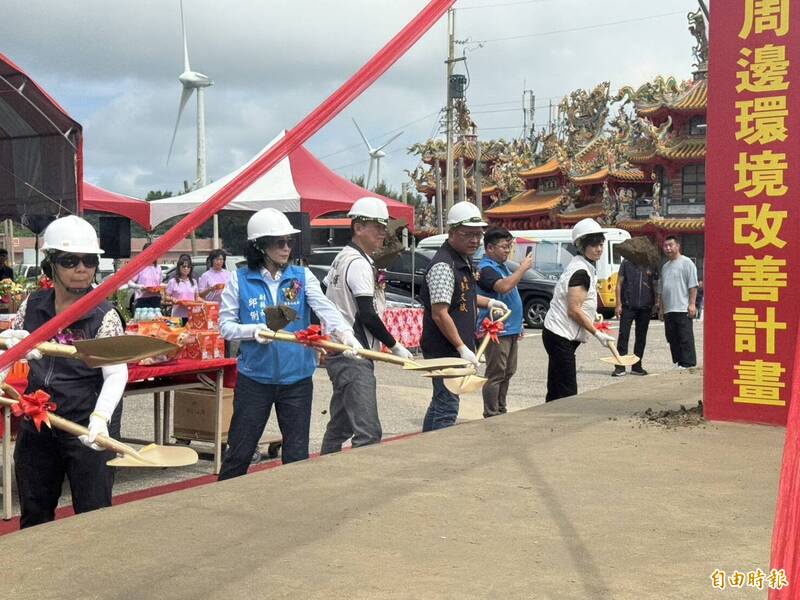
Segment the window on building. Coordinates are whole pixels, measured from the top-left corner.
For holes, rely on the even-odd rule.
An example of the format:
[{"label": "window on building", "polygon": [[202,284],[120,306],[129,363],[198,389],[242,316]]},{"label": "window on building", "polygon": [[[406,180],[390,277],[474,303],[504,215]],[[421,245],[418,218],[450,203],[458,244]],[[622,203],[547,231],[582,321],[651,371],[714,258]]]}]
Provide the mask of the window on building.
[{"label": "window on building", "polygon": [[705,165],[703,164],[685,166],[682,171],[682,200],[685,202],[700,203],[705,203]]},{"label": "window on building", "polygon": [[696,115],[690,119],[689,124],[689,135],[706,135],[706,119],[705,115]]},{"label": "window on building", "polygon": [[538,192],[546,192],[553,191],[559,188],[558,181],[558,177],[549,177],[541,180],[539,185]]}]

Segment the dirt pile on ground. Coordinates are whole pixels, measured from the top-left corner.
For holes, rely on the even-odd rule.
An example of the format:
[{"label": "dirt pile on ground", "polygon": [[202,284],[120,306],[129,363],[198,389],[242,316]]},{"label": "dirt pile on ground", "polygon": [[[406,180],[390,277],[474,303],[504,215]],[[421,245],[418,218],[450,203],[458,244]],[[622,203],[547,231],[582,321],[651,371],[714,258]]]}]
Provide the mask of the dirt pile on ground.
[{"label": "dirt pile on ground", "polygon": [[687,409],[683,404],[678,409],[658,411],[648,408],[644,411],[635,413],[634,417],[643,423],[662,426],[667,428],[690,427],[704,425],[706,424],[703,414],[703,404],[700,400],[697,405]]}]

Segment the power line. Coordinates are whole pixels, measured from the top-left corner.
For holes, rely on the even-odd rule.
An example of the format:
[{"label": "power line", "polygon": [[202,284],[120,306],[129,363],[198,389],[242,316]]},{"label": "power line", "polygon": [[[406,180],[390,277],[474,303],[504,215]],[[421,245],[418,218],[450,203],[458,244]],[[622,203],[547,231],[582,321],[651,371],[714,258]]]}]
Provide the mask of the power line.
[{"label": "power line", "polygon": [[360,165],[364,165],[364,164],[369,162],[369,159],[365,159],[367,160],[363,160],[333,168],[332,170],[337,171],[345,169],[351,167]]},{"label": "power line", "polygon": [[673,11],[671,12],[623,20],[618,21],[594,24],[581,27],[557,30],[505,37],[480,40],[476,40],[474,43],[484,44],[493,42],[514,40],[535,37],[539,37],[563,33],[576,32],[638,22],[682,14],[686,11]]}]

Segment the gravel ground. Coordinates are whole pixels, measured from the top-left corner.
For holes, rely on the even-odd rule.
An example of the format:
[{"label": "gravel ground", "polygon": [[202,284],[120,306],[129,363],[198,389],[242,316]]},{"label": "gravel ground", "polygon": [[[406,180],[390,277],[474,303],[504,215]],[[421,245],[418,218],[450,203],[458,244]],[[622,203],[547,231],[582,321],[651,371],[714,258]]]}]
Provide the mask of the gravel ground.
[{"label": "gravel ground", "polygon": [[[385,364],[378,364],[377,369],[379,406],[385,437],[419,431],[431,394],[430,384],[427,379]],[[547,357],[541,342],[541,333],[536,330],[526,330],[526,336],[521,340],[517,373],[511,383],[507,400],[509,412],[543,404],[546,392]],[[209,474],[213,466],[211,461],[201,459],[195,466],[173,469],[119,469],[114,490],[114,495]],[[636,376],[630,375],[620,379],[610,378],[612,367],[597,359],[606,354],[594,340],[577,350],[579,392],[583,392],[616,383],[623,386],[626,380]],[[123,436],[152,440],[153,432],[152,401],[149,396],[126,397],[123,421]],[[331,390],[329,380],[324,370],[318,370],[314,377],[315,390],[310,435],[310,452],[318,452],[328,419],[327,411]],[[663,322],[652,321],[643,365],[652,376],[673,370],[668,346],[665,340]],[[482,402],[480,393],[462,397],[459,419],[469,420],[482,418]],[[703,330],[700,321],[694,326],[699,365],[702,366]],[[272,415],[263,439],[279,435],[276,420]],[[61,504],[69,504],[68,487],[66,482]],[[194,444],[199,451],[208,450],[210,445]],[[14,493],[15,515],[18,509]]]}]

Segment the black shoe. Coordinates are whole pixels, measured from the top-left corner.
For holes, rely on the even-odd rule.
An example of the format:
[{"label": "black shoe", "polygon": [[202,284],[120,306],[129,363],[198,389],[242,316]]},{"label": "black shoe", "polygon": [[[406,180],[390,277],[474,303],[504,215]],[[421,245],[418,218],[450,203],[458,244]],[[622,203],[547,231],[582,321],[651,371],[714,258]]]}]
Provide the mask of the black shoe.
[{"label": "black shoe", "polygon": [[632,368],[631,370],[631,374],[636,375],[643,376],[648,375],[648,372],[644,369],[640,367],[638,368]]},{"label": "black shoe", "polygon": [[613,377],[622,377],[626,375],[626,369],[623,367],[615,367],[615,368],[611,375]]}]

